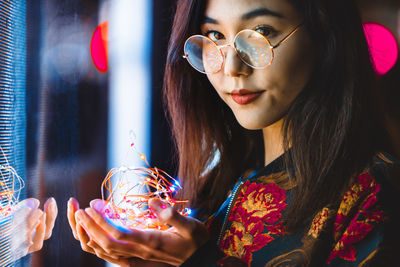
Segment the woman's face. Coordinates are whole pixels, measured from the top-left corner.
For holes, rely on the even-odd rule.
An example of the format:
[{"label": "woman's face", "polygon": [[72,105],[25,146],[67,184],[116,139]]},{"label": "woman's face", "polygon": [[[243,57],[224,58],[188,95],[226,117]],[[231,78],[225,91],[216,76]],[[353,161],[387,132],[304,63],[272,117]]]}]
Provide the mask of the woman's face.
[{"label": "woman's face", "polygon": [[[306,85],[313,69],[315,52],[307,32],[302,25],[293,35],[278,47],[274,49],[274,58],[272,63],[269,67],[262,69],[254,69],[243,62],[232,47],[226,47],[222,48],[225,58],[224,64],[221,70],[214,74],[207,74],[209,80],[225,103],[231,108],[237,120],[246,129],[261,129],[267,127],[280,120],[285,114],[290,104]],[[208,0],[204,22],[201,27],[202,34],[221,44],[226,43],[231,43],[238,32],[244,29],[252,29],[266,36],[273,47],[302,22],[302,15],[286,0]]]}]

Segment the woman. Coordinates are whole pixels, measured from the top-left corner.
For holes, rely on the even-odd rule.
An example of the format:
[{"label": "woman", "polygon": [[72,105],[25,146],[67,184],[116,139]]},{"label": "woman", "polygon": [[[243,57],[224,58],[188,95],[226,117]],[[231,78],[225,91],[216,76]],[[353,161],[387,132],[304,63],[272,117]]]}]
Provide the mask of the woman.
[{"label": "woman", "polygon": [[382,136],[374,106],[374,77],[358,11],[353,1],[301,0],[179,0],[171,37],[165,77],[165,93],[179,158],[179,177],[183,177],[184,195],[198,211],[196,218],[203,219],[213,214],[207,222],[208,235],[203,224],[194,219],[180,216],[170,206],[162,210],[160,201],[152,201],[150,205],[160,218],[173,227],[165,232],[141,230],[124,232],[114,228],[103,219],[99,212],[104,204],[98,200],[92,202],[91,208],[82,211],[75,200],[70,200],[68,215],[74,235],[81,243],[83,249],[109,261],[122,265],[137,263],[148,264],[152,261],[185,266],[210,266],[218,264],[228,266],[276,266],[282,264],[297,266],[343,265],[350,266],[383,263],[394,259],[395,241],[399,231],[394,226],[395,205],[392,200],[398,189],[398,182],[393,174],[398,166],[390,156],[379,153]]}]

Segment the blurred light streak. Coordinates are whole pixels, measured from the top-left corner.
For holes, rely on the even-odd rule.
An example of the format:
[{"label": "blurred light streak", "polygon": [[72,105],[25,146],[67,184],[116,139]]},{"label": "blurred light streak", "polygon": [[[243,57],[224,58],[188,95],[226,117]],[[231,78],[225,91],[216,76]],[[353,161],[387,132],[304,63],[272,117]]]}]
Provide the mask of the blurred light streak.
[{"label": "blurred light streak", "polygon": [[106,21],[97,26],[97,27],[94,32],[92,37],[90,46],[91,50],[91,55],[93,62],[95,66],[98,70],[99,71],[104,73],[108,71],[108,22]]},{"label": "blurred light streak", "polygon": [[[109,39],[109,103],[108,152],[108,169],[119,167],[125,163],[125,156],[132,141],[132,130],[134,133],[134,141],[137,149],[150,158],[150,151],[151,103],[151,60],[150,56],[152,31],[152,1],[144,0],[110,0]],[[143,162],[138,158],[131,158],[128,165],[143,166]]]},{"label": "blurred light streak", "polygon": [[[93,32],[92,26],[81,19],[77,19],[72,17],[53,14],[48,18],[44,24],[43,29],[45,29],[45,36],[43,48],[41,52],[41,59],[43,67],[41,71],[46,73],[46,83],[54,81],[59,81],[60,78],[70,84],[77,84],[89,75],[91,60],[88,49]],[[70,86],[69,89],[75,88]]]},{"label": "blurred light streak", "polygon": [[368,43],[372,61],[376,72],[379,75],[383,75],[390,71],[393,67],[397,61],[398,57],[398,45],[395,36],[391,33],[389,29],[382,25],[374,22],[368,22],[363,24],[365,33]]}]

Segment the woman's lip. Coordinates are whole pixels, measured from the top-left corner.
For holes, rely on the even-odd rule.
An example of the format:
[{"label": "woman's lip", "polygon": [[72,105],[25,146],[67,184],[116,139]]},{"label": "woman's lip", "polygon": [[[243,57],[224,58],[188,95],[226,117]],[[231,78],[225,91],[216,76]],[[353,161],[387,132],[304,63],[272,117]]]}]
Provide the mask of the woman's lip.
[{"label": "woman's lip", "polygon": [[250,103],[256,100],[264,91],[253,91],[245,89],[241,89],[239,90],[234,90],[231,92],[231,96],[233,100],[237,103],[241,105],[245,105]]},{"label": "woman's lip", "polygon": [[258,93],[262,93],[263,91],[250,90],[246,89],[236,89],[232,91],[231,94],[236,95],[244,95]]}]

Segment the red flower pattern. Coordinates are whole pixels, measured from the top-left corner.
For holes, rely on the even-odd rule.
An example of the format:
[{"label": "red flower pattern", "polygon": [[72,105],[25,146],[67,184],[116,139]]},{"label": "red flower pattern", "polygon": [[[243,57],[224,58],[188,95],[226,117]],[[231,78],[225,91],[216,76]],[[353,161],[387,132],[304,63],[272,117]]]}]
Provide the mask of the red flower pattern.
[{"label": "red flower pattern", "polygon": [[[286,191],[273,183],[259,183],[247,181],[241,189],[228,219],[231,223],[230,227],[225,232],[220,247],[227,257],[220,260],[220,264],[227,266],[237,266],[238,261],[242,261],[244,265],[250,266],[253,259],[253,253],[266,246],[280,235],[285,234],[282,219],[282,211],[287,207],[287,201]],[[337,211],[324,209],[314,218],[308,234],[317,238],[331,215],[336,216],[334,224],[333,234],[336,244],[328,259],[327,264],[331,263],[336,258],[347,261],[356,261],[356,250],[355,245],[360,242],[374,229],[375,225],[384,220],[384,214],[381,208],[377,203],[377,195],[382,188],[368,172],[358,176],[356,181],[345,194]]]},{"label": "red flower pattern", "polygon": [[252,252],[257,251],[271,242],[276,236],[284,233],[283,222],[281,221],[282,215],[282,211],[287,207],[286,198],[286,191],[279,188],[276,184],[272,183],[265,184],[261,183],[251,183],[247,181],[239,194],[230,215],[229,220],[232,223],[231,228],[225,231],[220,247],[227,255],[239,258],[249,266],[252,261]]},{"label": "red flower pattern", "polygon": [[[334,228],[334,236],[337,241],[336,245],[330,255],[327,262],[329,264],[331,260],[337,257],[349,261],[356,261],[356,252],[354,244],[365,238],[370,231],[374,228],[374,224],[380,221],[383,221],[383,212],[379,206],[375,205],[377,201],[377,194],[380,190],[380,185],[376,183],[372,176],[368,173],[364,173],[358,177],[357,181],[345,195],[340,205],[336,218]],[[351,210],[358,207],[361,207],[351,221],[345,232],[343,226],[346,221],[347,220]],[[362,201],[360,206],[358,205],[359,201]]]}]

